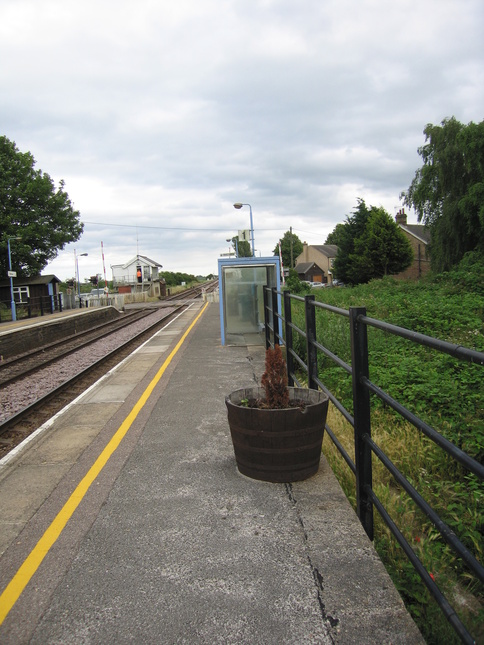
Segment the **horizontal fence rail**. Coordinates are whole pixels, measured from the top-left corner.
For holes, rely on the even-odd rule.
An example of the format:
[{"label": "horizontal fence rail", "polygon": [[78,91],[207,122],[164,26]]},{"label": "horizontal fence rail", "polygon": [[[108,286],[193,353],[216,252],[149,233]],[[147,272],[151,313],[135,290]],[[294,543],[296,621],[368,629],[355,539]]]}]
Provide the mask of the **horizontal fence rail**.
[{"label": "horizontal fence rail", "polygon": [[[26,318],[32,318],[63,311],[62,297],[59,293],[58,295],[49,295],[34,297],[29,297],[25,300],[15,303],[16,316],[18,320]],[[12,319],[12,314],[11,309],[12,305],[10,300],[0,302],[0,322],[4,322]]]},{"label": "horizontal fence rail", "polygon": [[[446,542],[480,581],[484,583],[484,568],[453,531],[431,507],[371,437],[371,412],[370,395],[374,395],[431,440],[451,457],[480,479],[484,481],[484,467],[371,381],[369,375],[368,328],[374,328],[469,363],[484,366],[484,353],[443,341],[366,316],[366,308],[356,307],[346,310],[315,301],[314,295],[298,296],[285,291],[281,293],[274,288],[264,287],[265,340],[267,348],[278,344],[285,345],[289,386],[302,385],[296,374],[305,374],[309,388],[324,390],[336,408],[354,429],[355,455],[353,460],[327,424],[326,430],[333,443],[356,478],[356,512],[369,538],[374,540],[373,509],[376,509],[462,642],[471,644],[475,642],[434,580],[395,523],[373,489],[372,472],[372,454],[376,457],[417,506],[429,519]],[[316,338],[316,312],[318,308],[347,319],[350,327],[351,364],[346,363]],[[352,415],[319,378],[318,365],[319,353],[328,358],[352,378]],[[304,309],[304,330],[293,323],[293,303],[299,303]],[[297,354],[294,341],[297,336],[304,341],[305,357]],[[283,294],[284,313],[277,309]]]}]

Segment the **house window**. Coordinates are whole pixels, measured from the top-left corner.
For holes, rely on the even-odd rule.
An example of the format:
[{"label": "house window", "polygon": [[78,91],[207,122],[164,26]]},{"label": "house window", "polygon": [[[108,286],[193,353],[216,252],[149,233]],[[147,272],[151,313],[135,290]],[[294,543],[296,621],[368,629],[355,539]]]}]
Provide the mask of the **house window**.
[{"label": "house window", "polygon": [[334,258],[332,258],[329,260],[329,264],[330,268],[333,268],[334,260]]},{"label": "house window", "polygon": [[29,293],[29,287],[13,287],[13,293],[15,303],[24,304],[28,303]]},{"label": "house window", "polygon": [[150,267],[148,266],[143,266],[143,281],[150,281]]}]

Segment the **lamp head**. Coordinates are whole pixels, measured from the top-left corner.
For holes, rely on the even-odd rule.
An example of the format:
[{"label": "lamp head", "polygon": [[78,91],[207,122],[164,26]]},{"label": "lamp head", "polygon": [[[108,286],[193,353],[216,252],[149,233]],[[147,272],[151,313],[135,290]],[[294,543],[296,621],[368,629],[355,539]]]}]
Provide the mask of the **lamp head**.
[{"label": "lamp head", "polygon": [[233,204],[234,208],[239,209],[241,209],[243,205],[242,203],[235,203]]}]

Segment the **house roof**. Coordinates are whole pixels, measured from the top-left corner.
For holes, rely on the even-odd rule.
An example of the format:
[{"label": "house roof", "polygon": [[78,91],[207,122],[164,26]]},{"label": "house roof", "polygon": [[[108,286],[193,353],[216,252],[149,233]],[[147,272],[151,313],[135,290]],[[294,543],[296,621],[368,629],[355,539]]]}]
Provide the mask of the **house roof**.
[{"label": "house roof", "polygon": [[406,224],[408,225],[399,224],[399,227],[421,241],[425,244],[430,244],[430,232],[429,228],[424,225],[412,225]]},{"label": "house roof", "polygon": [[155,261],[150,259],[143,255],[138,255],[133,258],[129,261],[124,264],[111,265],[111,268],[118,267],[127,268],[127,267],[140,262],[150,266],[155,267],[162,268],[162,265]]},{"label": "house roof", "polygon": [[336,245],[311,245],[311,248],[314,248],[324,255],[329,258],[333,258],[336,257],[338,250],[338,246]]}]

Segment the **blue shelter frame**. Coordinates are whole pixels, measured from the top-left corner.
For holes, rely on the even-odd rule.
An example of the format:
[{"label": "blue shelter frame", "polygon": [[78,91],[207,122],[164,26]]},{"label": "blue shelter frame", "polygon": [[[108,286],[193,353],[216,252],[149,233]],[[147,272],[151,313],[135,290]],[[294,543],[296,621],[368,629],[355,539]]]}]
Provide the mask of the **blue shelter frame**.
[{"label": "blue shelter frame", "polygon": [[264,302],[263,291],[264,287],[275,287],[280,291],[280,262],[277,256],[272,257],[222,258],[218,260],[219,291],[221,331],[222,345],[230,345],[265,344],[264,325]]}]

